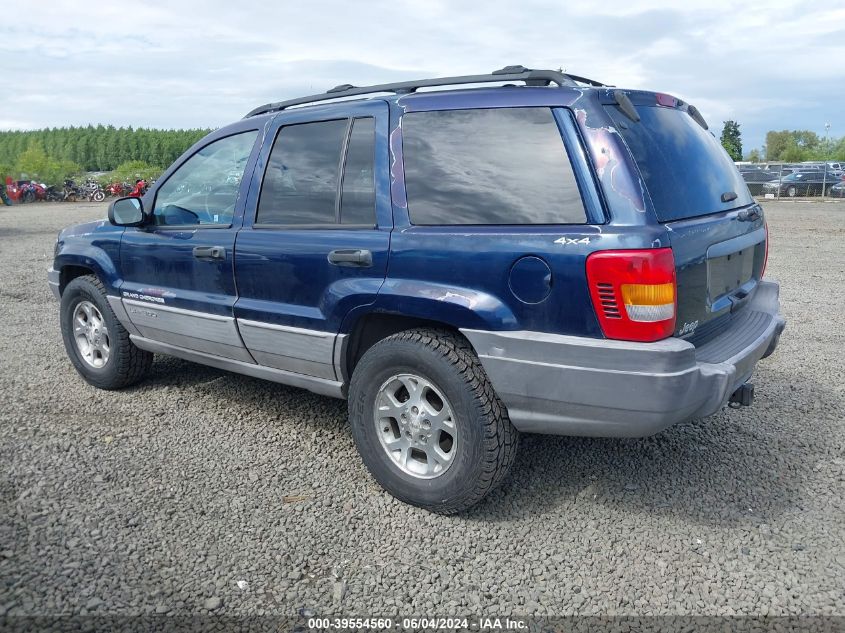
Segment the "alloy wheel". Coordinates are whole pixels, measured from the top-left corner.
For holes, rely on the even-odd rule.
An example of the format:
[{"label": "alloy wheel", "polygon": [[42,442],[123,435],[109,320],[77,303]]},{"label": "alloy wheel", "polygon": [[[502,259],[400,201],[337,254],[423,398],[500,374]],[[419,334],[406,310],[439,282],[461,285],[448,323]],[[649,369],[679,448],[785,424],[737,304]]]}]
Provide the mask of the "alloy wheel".
[{"label": "alloy wheel", "polygon": [[425,479],[435,478],[445,473],[454,461],[458,444],[458,435],[456,422],[452,407],[441,391],[430,381],[418,375],[406,373],[393,376],[383,383],[377,393],[374,414],[375,429],[381,445],[394,464],[403,472],[414,477]]},{"label": "alloy wheel", "polygon": [[77,304],[74,310],[72,319],[73,335],[76,346],[80,356],[89,366],[96,368],[102,368],[108,361],[110,353],[110,344],[109,333],[104,319],[100,311],[92,302],[85,300]]}]

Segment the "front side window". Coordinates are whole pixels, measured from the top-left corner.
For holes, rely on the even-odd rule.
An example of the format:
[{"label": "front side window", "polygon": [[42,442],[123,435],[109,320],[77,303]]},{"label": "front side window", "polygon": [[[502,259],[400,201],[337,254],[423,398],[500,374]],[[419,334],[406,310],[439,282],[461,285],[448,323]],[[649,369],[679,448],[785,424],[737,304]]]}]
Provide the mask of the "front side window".
[{"label": "front side window", "polygon": [[412,223],[420,225],[481,225],[586,223],[586,214],[574,173],[552,111],[548,108],[500,108],[407,113],[402,119],[404,170],[409,212]]},{"label": "front side window", "polygon": [[249,157],[258,134],[258,130],[251,130],[214,141],[192,156],[176,170],[160,188],[156,196],[153,212],[154,224],[161,226],[203,225],[231,225],[242,177]]}]

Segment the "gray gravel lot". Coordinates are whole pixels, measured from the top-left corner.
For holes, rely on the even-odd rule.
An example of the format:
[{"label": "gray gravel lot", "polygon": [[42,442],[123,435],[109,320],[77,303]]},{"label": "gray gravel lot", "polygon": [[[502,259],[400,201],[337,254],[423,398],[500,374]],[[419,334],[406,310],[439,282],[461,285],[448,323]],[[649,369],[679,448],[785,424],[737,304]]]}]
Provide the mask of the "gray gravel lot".
[{"label": "gray gravel lot", "polygon": [[845,280],[845,203],[766,202],[772,242],[768,276],[780,280],[787,328],[777,353],[758,367],[755,406],[678,426],[642,441],[524,436],[515,470],[504,486],[466,516],[440,517],[396,502],[372,482],[354,450],[342,401],[158,356],[148,381],[116,394],[99,391],[82,382],[66,358],[46,277],[56,231],[64,225],[104,216],[105,204],[65,204],[0,207],[0,395],[0,614],[171,613],[292,614],[304,606],[321,615],[597,614],[845,614],[845,399],[843,287]]}]

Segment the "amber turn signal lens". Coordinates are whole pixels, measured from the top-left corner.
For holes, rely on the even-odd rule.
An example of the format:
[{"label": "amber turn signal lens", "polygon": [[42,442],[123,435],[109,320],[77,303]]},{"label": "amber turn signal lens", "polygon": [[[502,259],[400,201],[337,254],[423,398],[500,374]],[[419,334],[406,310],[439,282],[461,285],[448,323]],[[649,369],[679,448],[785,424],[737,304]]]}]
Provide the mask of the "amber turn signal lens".
[{"label": "amber turn signal lens", "polygon": [[661,305],[673,303],[675,299],[675,291],[674,284],[670,283],[662,284],[621,284],[621,292],[624,304],[629,305]]}]

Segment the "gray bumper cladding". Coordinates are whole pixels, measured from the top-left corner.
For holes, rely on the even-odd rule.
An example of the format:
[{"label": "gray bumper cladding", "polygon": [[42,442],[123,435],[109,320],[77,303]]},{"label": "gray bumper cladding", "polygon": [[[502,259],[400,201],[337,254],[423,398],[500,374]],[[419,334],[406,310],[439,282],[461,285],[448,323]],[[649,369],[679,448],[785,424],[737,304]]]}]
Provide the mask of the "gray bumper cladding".
[{"label": "gray bumper cladding", "polygon": [[726,404],[731,394],[749,378],[757,362],[773,351],[785,323],[779,312],[777,282],[761,282],[750,304],[728,329],[699,349],[682,339],[672,338],[653,343],[640,343],[522,331],[496,332],[477,330],[461,330],[474,347],[497,393],[507,407],[514,426],[523,432],[604,437],[639,437],[653,434],[677,422],[713,414]]},{"label": "gray bumper cladding", "polygon": [[48,275],[48,284],[54,295],[55,299],[61,299],[60,286],[60,275],[59,271],[55,271],[51,266],[47,271]]}]

